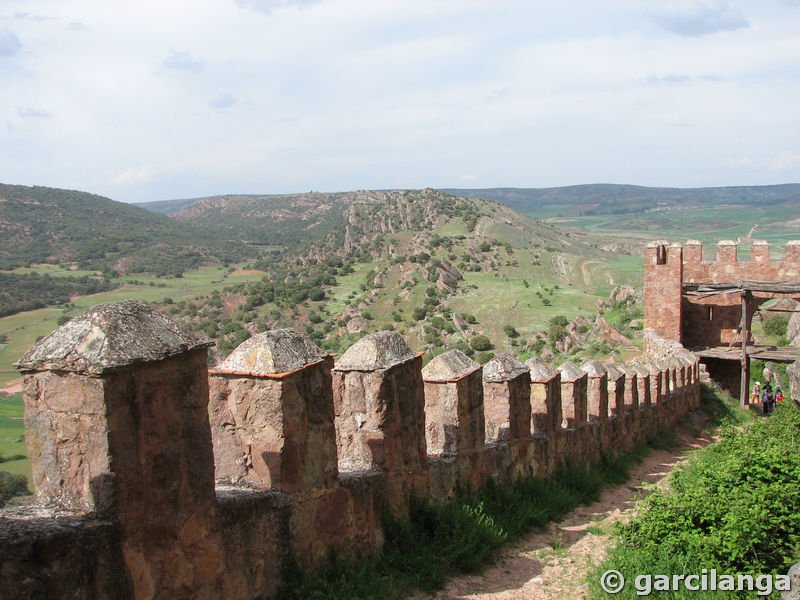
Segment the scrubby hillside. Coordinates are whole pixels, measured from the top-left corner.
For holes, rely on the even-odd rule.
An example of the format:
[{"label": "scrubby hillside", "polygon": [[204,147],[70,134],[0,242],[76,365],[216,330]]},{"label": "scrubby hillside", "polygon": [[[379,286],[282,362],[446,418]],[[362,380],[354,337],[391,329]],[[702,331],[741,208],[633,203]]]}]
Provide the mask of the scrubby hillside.
[{"label": "scrubby hillside", "polygon": [[638,282],[641,277],[638,257],[609,253],[587,238],[532,219],[494,202],[454,197],[432,189],[409,191],[365,191],[336,194],[305,194],[275,197],[231,196],[207,198],[173,216],[190,223],[213,222],[226,231],[240,230],[247,241],[266,245],[264,258],[248,265],[264,273],[261,283],[241,285],[196,302],[179,303],[168,310],[219,343],[221,356],[254,332],[288,325],[303,330],[330,351],[340,351],[367,332],[390,328],[403,332],[414,346],[434,354],[455,345],[484,360],[493,353],[513,348],[525,354],[554,315],[594,317],[599,304],[617,284]]},{"label": "scrubby hillside", "polygon": [[40,263],[77,262],[81,268],[109,271],[130,272],[150,271],[155,273],[176,274],[197,266],[204,260],[221,261],[241,260],[248,255],[243,244],[230,241],[206,228],[197,228],[134,206],[84,192],[43,187],[30,187],[0,184],[0,269],[12,269]]}]

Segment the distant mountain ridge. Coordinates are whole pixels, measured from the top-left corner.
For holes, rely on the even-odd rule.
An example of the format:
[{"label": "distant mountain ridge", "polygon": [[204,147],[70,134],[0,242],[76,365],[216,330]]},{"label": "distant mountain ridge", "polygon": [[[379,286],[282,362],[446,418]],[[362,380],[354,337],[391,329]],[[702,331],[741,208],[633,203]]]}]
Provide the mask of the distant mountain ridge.
[{"label": "distant mountain ridge", "polygon": [[547,188],[493,188],[477,189],[447,188],[442,191],[459,196],[491,200],[507,205],[522,213],[537,216],[545,206],[559,206],[567,213],[598,214],[608,214],[638,212],[658,206],[713,206],[720,203],[777,204],[800,201],[800,184],[790,183],[777,185],[686,188],[650,187],[621,184],[592,184]]},{"label": "distant mountain ridge", "polygon": [[[710,206],[723,202],[737,202],[771,204],[800,200],[800,183],[788,183],[775,185],[706,187],[696,188],[652,187],[624,184],[588,184],[543,188],[521,188],[511,187],[489,188],[439,188],[439,190],[454,196],[490,200],[506,205],[522,213],[535,215],[542,206],[576,207],[575,211],[597,210],[599,214],[635,212],[659,205],[693,205]],[[246,194],[242,195],[169,200],[140,203],[134,205],[161,214],[172,214],[186,210],[196,203],[213,198],[232,197],[250,199],[286,198],[297,195]],[[598,205],[588,210],[585,205]],[[338,194],[326,194],[333,197]]]}]

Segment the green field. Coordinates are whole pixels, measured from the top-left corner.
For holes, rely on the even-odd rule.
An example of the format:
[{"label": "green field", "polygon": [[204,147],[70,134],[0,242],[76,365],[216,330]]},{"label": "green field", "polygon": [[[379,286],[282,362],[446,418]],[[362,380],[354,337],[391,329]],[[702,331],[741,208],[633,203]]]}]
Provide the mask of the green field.
[{"label": "green field", "polygon": [[[0,318],[0,335],[7,335],[7,342],[0,350],[0,388],[5,387],[11,381],[17,378],[18,374],[12,365],[18,359],[42,336],[57,328],[57,319],[63,315],[74,316],[97,304],[112,302],[127,299],[135,299],[151,302],[160,302],[168,297],[174,300],[189,299],[207,295],[213,292],[238,283],[261,280],[262,274],[232,274],[231,270],[220,267],[203,267],[196,270],[186,272],[181,278],[161,278],[143,275],[135,275],[123,278],[124,284],[117,289],[75,299],[71,307],[65,310],[57,308],[45,308]],[[138,285],[126,283],[130,281],[139,281]]]},{"label": "green field", "polygon": [[[703,208],[608,215],[556,217],[546,210],[527,213],[531,216],[546,219],[554,225],[579,228],[589,233],[631,237],[644,240],[663,239],[682,242],[691,239],[697,239],[707,244],[705,255],[706,260],[713,260],[715,255],[714,245],[720,240],[746,238],[754,225],[758,226],[753,234],[754,238],[767,240],[772,246],[773,261],[783,256],[783,247],[787,241],[800,238],[800,207],[781,205],[763,206],[726,206],[715,208]],[[748,254],[742,253],[744,259]]]},{"label": "green field", "polygon": [[[0,455],[6,458],[17,455],[27,455],[24,439],[23,404],[21,393],[8,396],[0,396]],[[9,472],[15,474],[22,474],[28,478],[29,486],[31,481],[30,468],[30,463],[28,459],[0,463],[0,471]]]}]

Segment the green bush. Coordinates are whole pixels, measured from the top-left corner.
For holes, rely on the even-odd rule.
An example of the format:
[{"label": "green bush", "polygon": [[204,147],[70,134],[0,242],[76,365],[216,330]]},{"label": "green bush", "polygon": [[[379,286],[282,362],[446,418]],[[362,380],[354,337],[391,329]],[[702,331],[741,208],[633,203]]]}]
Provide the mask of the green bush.
[{"label": "green bush", "polygon": [[22,475],[12,474],[4,472],[0,472],[0,507],[3,507],[8,500],[15,496],[31,494],[27,486],[27,479]]},{"label": "green bush", "polygon": [[[770,419],[760,419],[748,426],[738,426],[732,422],[724,424],[720,442],[705,449],[673,475],[670,491],[656,491],[645,500],[636,519],[620,528],[620,541],[597,570],[597,575],[608,569],[618,569],[627,579],[643,573],[688,574],[714,568],[720,573],[751,574],[785,573],[797,560],[797,552],[800,547],[800,442],[800,410],[792,402],[782,402]],[[671,593],[670,598],[704,598],[696,592],[687,591],[683,594]],[[619,598],[636,598],[636,590],[627,585]],[[594,583],[595,597],[605,597]]]},{"label": "green bush", "polygon": [[492,345],[490,340],[487,336],[483,335],[475,335],[470,341],[470,345],[474,350],[479,351],[486,351],[491,349]]},{"label": "green bush", "polygon": [[789,318],[788,317],[779,315],[763,320],[763,330],[767,335],[775,337],[783,337],[786,335]]},{"label": "green bush", "polygon": [[515,338],[519,336],[518,332],[513,326],[509,325],[504,325],[503,330],[507,337],[511,338]]}]

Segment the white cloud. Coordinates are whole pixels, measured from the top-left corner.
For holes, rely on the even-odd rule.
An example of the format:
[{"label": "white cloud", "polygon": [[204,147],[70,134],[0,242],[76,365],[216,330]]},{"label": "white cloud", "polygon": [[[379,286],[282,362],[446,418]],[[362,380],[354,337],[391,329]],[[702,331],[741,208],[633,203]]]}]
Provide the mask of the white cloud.
[{"label": "white cloud", "polygon": [[237,103],[237,99],[230,91],[221,91],[209,100],[209,106],[213,108],[222,109],[231,107]]},{"label": "white cloud", "polygon": [[[671,35],[632,0],[554,2],[507,0],[500,11],[490,0],[411,0],[290,2],[154,0],[110,3],[100,12],[95,3],[45,0],[5,0],[4,10],[53,15],[51,20],[0,16],[0,31],[11,31],[18,43],[13,60],[0,59],[0,120],[13,134],[0,136],[0,180],[10,183],[65,185],[132,201],[243,191],[262,193],[423,186],[456,187],[478,173],[482,186],[543,186],[606,181],[679,186],[769,183],[800,177],[800,170],[775,157],[798,146],[800,82],[795,61],[800,52],[800,12],[780,3],[679,4],[675,10],[690,13],[698,6],[710,7],[720,28],[726,15],[746,10],[748,25],[721,35]],[[726,157],[752,157],[752,166],[734,163]],[[79,36],[67,23],[84,24]]]},{"label": "white cloud", "polygon": [[18,115],[23,118],[49,118],[53,117],[53,114],[45,110],[31,107],[20,107],[16,110]]},{"label": "white cloud", "polygon": [[140,166],[126,170],[112,177],[111,182],[117,184],[128,186],[150,182],[156,175],[155,171],[151,165],[142,165]]},{"label": "white cloud", "polygon": [[686,75],[674,74],[670,74],[665,76],[655,75],[651,75],[647,77],[647,82],[653,84],[657,84],[664,83],[668,84],[685,83],[692,80],[691,76]]},{"label": "white cloud", "polygon": [[292,7],[304,9],[314,4],[321,2],[321,0],[235,0],[239,6],[267,14],[272,13],[275,9]]},{"label": "white cloud", "polygon": [[732,8],[725,2],[706,2],[690,0],[663,6],[659,11],[653,13],[651,17],[653,21],[669,31],[684,36],[701,36],[724,31],[734,31],[738,29],[749,27],[750,23],[740,10]]},{"label": "white cloud", "polygon": [[184,70],[196,73],[201,71],[204,69],[205,65],[204,61],[192,57],[188,51],[178,51],[172,48],[169,56],[161,63],[165,68],[179,70]]},{"label": "white cloud", "polygon": [[769,164],[770,168],[775,171],[783,171],[800,168],[800,153],[791,152],[791,151],[784,150],[772,159]]},{"label": "white cloud", "polygon": [[10,57],[16,55],[21,50],[22,46],[21,42],[14,32],[8,29],[0,29],[0,57]]}]

